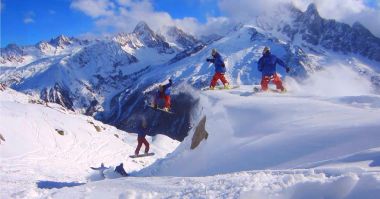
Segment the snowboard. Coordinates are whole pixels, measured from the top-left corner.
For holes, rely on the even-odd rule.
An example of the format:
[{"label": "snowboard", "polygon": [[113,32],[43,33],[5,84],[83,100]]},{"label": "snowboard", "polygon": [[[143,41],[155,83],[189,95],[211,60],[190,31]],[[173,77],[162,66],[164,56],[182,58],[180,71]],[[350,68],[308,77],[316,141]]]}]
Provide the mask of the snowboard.
[{"label": "snowboard", "polygon": [[166,113],[173,114],[175,113],[170,111],[171,110],[167,111],[162,108],[158,108],[160,107],[155,108],[154,106],[150,105],[148,105],[149,107],[155,110],[161,111]]},{"label": "snowboard", "polygon": [[253,93],[259,93],[266,92],[281,93],[286,93],[286,91],[287,93],[286,88],[284,92],[281,91],[276,89],[270,88],[266,91],[263,91],[261,88],[261,86],[254,86],[253,89]]},{"label": "snowboard", "polygon": [[140,154],[136,156],[137,155],[130,155],[129,157],[133,158],[137,158],[151,156],[155,155],[155,153],[145,153],[147,154],[144,153],[142,154]]},{"label": "snowboard", "polygon": [[[231,85],[229,89],[225,89],[224,86],[215,86],[214,90],[230,90],[235,89],[241,87],[238,85]],[[206,91],[211,90],[210,87],[206,87],[201,89],[202,91]]]}]

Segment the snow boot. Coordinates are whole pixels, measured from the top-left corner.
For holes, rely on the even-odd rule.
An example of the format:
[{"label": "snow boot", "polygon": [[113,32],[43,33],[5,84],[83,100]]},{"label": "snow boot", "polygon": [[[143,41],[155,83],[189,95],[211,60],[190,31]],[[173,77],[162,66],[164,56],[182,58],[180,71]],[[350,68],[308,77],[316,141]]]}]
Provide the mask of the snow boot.
[{"label": "snow boot", "polygon": [[225,85],[224,83],[224,89],[228,89],[227,90],[232,88],[230,86],[227,82]]}]

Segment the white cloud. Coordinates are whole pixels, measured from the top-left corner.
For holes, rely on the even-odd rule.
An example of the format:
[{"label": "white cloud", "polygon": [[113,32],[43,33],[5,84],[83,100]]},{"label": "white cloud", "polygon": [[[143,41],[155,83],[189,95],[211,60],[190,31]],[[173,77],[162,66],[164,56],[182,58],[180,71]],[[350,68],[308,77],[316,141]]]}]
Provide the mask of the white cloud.
[{"label": "white cloud", "polygon": [[[322,17],[328,18],[347,23],[351,25],[356,21],[360,22],[372,32],[376,35],[380,37],[380,8],[372,8],[367,6],[363,0],[262,0],[218,0],[218,6],[223,16],[221,17],[208,17],[206,23],[201,23],[195,18],[190,16],[180,19],[173,19],[169,13],[155,10],[151,0],[73,0],[70,8],[78,10],[93,18],[100,32],[106,32],[112,30],[119,32],[130,32],[139,21],[144,20],[155,30],[163,26],[168,26],[175,25],[188,32],[197,34],[218,33],[225,31],[226,26],[236,22],[243,22],[248,23],[256,17],[270,13],[279,5],[283,3],[292,3],[301,10],[305,10],[310,3],[315,2]],[[198,3],[210,3],[210,0],[199,0]]]},{"label": "white cloud", "polygon": [[352,25],[354,22],[358,21],[366,27],[373,33],[378,36],[380,36],[380,7],[370,7],[365,4],[364,0],[292,0],[258,0],[254,1],[248,0],[219,0],[219,6],[221,11],[233,20],[237,20],[245,22],[252,20],[257,16],[263,15],[267,13],[273,12],[277,5],[284,3],[291,3],[302,10],[306,10],[307,6],[311,3],[315,3],[320,14],[324,18],[332,19]]},{"label": "white cloud", "polygon": [[85,14],[95,18],[103,16],[109,16],[113,15],[113,9],[115,8],[115,4],[111,1],[107,0],[73,0],[73,1],[70,6],[71,8],[84,12]]},{"label": "white cloud", "polygon": [[347,23],[351,25],[357,21],[364,25],[366,27],[373,33],[378,36],[380,36],[380,8],[376,8],[370,7],[365,4],[364,0],[336,0],[332,1],[326,0],[313,0],[317,6],[318,9],[322,17],[328,18]]},{"label": "white cloud", "polygon": [[56,11],[51,9],[47,11],[49,12],[48,13],[51,15],[57,14],[56,13]]},{"label": "white cloud", "polygon": [[35,22],[33,18],[29,17],[25,17],[27,18],[24,18],[23,22],[26,24],[34,23]]},{"label": "white cloud", "polygon": [[274,10],[279,3],[282,3],[290,1],[288,0],[258,0],[254,1],[250,0],[220,0],[218,4],[221,11],[227,16],[233,20],[236,20],[241,22],[245,22],[249,21],[254,20],[255,17],[263,15],[270,12]]},{"label": "white cloud", "polygon": [[[148,24],[152,29],[156,30],[164,26],[171,26],[175,25],[188,32],[194,33],[199,32],[201,24],[194,17],[188,17],[181,19],[173,19],[169,13],[154,10],[153,3],[149,0],[113,0],[115,1],[107,0],[101,1],[101,5],[98,5],[100,1],[96,0],[74,0],[71,5],[71,8],[79,10],[94,18],[96,26],[99,28],[100,32],[104,32],[112,29],[117,32],[128,32],[132,31],[137,23],[142,20],[148,23]],[[89,7],[95,6],[97,4],[97,10],[96,12]]]},{"label": "white cloud", "polygon": [[5,5],[3,1],[1,0],[0,1],[0,14],[3,10],[4,8],[5,10]]},{"label": "white cloud", "polygon": [[35,13],[32,11],[30,11],[26,13],[24,18],[23,21],[25,24],[30,24],[35,22],[34,17],[35,17]]}]

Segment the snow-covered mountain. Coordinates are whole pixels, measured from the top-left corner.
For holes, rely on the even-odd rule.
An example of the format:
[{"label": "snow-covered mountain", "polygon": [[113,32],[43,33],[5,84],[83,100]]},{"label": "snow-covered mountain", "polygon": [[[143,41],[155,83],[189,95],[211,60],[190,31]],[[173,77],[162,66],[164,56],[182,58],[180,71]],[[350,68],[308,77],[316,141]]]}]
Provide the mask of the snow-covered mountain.
[{"label": "snow-covered mountain", "polygon": [[82,47],[89,44],[91,42],[87,40],[81,40],[71,37],[71,38],[61,35],[56,38],[52,39],[49,41],[42,41],[32,46],[19,46],[15,44],[8,44],[5,48],[1,48],[0,64],[3,70],[8,67],[13,68],[27,65],[34,62],[45,58],[67,54],[71,54],[73,53]]},{"label": "snow-covered mountain", "polygon": [[371,32],[358,22],[354,23],[352,27],[346,24],[337,22],[333,20],[328,20],[321,18],[315,5],[311,4],[304,13],[294,9],[293,14],[294,21],[290,24],[285,24],[282,29],[283,34],[284,33],[293,40],[300,38],[308,43],[316,46],[319,45],[326,49],[330,49],[334,51],[346,53],[355,53],[376,61],[380,61],[380,38],[375,37]]},{"label": "snow-covered mountain", "polygon": [[[342,65],[354,69],[371,80],[376,90],[380,88],[380,79],[378,63],[379,40],[363,27],[356,24],[351,27],[345,24],[321,18],[313,3],[304,13],[293,7],[281,7],[275,17],[259,16],[254,24],[238,24],[231,28],[224,36],[212,35],[199,38],[188,34],[176,27],[165,28],[159,33],[154,32],[146,23],[140,21],[132,33],[121,33],[109,38],[87,41],[61,36],[48,42],[41,42],[35,46],[20,47],[12,45],[2,49],[2,63],[0,80],[16,90],[35,95],[46,101],[60,104],[71,110],[89,115],[125,130],[134,130],[134,116],[146,113],[152,121],[164,120],[150,123],[157,131],[152,133],[163,133],[182,141],[191,125],[191,112],[197,101],[186,84],[199,88],[207,85],[214,70],[205,60],[209,55],[212,48],[218,49],[225,58],[228,71],[228,78],[235,84],[257,84],[260,80],[260,75],[256,68],[256,64],[261,55],[262,46],[270,46],[272,51],[293,68],[289,76],[301,81],[317,71],[332,65]],[[156,86],[172,77],[175,82],[173,110],[179,114],[174,117],[160,114],[145,108],[146,101],[150,100]],[[280,73],[284,76],[284,71],[280,68]]]},{"label": "snow-covered mountain", "polygon": [[166,40],[174,46],[176,46],[182,50],[182,51],[185,50],[192,49],[202,44],[202,41],[189,34],[186,33],[182,30],[174,26],[173,26],[165,29],[164,33],[161,33],[165,36]]},{"label": "snow-covered mountain", "polygon": [[[132,33],[120,33],[114,36],[90,41],[63,36],[32,46],[9,45],[1,50],[0,67],[0,158],[1,198],[111,198],[346,198],[377,198],[380,193],[379,187],[380,171],[379,167],[380,73],[378,54],[379,40],[358,23],[352,26],[321,18],[312,4],[305,12],[289,7],[282,7],[272,16],[260,16],[251,24],[237,24],[222,35],[193,36],[175,27],[164,28],[156,33],[144,22],[139,23]],[[278,68],[288,92],[284,94],[274,93],[253,93],[252,87],[260,82],[261,75],[257,70],[257,62],[264,46],[269,46],[274,53],[293,68],[289,74]],[[228,80],[241,88],[225,91],[198,91],[208,85],[214,69],[206,60],[214,47],[225,57]],[[134,160],[125,158],[132,153],[136,144],[136,128],[142,116],[147,120],[151,135],[164,134],[183,142],[179,143],[161,135],[149,138],[156,156]],[[158,84],[166,83],[169,78],[175,80],[172,95],[172,115],[152,110],[146,106],[156,91]],[[98,175],[89,170],[89,166],[99,166],[101,162],[113,167],[124,161],[124,167],[133,177],[92,182]]]},{"label": "snow-covered mountain", "polygon": [[[8,89],[0,93],[1,104],[0,109],[2,116],[0,129],[3,139],[0,143],[1,155],[1,174],[2,197],[31,198],[49,197],[54,198],[71,198],[75,197],[96,198],[112,197],[129,198],[295,198],[376,198],[380,193],[379,185],[380,169],[380,145],[379,141],[380,97],[366,89],[370,82],[353,71],[342,70],[343,76],[326,77],[324,70],[303,84],[288,81],[295,89],[286,94],[272,93],[252,94],[252,86],[243,86],[236,90],[202,92],[199,96],[199,106],[193,128],[186,139],[169,155],[164,156],[176,147],[177,143],[160,136],[152,139],[153,150],[163,159],[140,159],[136,161],[124,158],[133,150],[133,144],[136,137],[94,120],[90,117],[77,114],[57,105],[43,102]],[[106,166],[118,164],[121,160],[132,177],[112,179],[111,173],[106,173],[107,180],[96,181],[101,177],[87,168],[104,162]],[[337,82],[332,93],[323,96],[309,89],[319,87],[325,79]],[[351,81],[350,89],[344,90],[351,95],[339,92],[339,82]],[[357,81],[352,82],[353,76]]]}]

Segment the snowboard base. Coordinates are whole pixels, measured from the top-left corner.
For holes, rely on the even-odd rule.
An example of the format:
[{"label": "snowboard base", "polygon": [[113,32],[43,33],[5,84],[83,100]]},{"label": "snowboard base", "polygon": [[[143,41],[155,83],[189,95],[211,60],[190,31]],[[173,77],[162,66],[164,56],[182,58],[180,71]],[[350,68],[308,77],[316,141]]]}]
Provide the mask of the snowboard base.
[{"label": "snowboard base", "polygon": [[[224,86],[215,86],[213,90],[226,90],[230,90],[235,89],[241,87],[238,85],[233,85],[231,86],[227,89],[224,88]],[[205,91],[212,90],[212,89],[209,88],[211,87],[207,87],[203,88],[200,90]]]},{"label": "snowboard base", "polygon": [[131,155],[128,157],[132,158],[136,158],[143,157],[152,156],[156,154],[154,153],[145,153],[147,154],[144,153],[142,154],[140,154],[136,156],[137,155]]},{"label": "snowboard base", "polygon": [[260,88],[262,87],[256,86],[254,86],[253,91],[253,93],[263,93],[267,92],[280,93],[280,94],[285,93],[287,92],[285,88],[285,91],[281,91],[276,89],[268,88],[268,90],[266,91],[264,91]]},{"label": "snowboard base", "polygon": [[149,107],[155,110],[161,111],[166,113],[173,114],[175,113],[173,112],[164,110],[163,108],[157,108],[159,107],[155,108],[154,106],[150,105],[148,105]]}]

